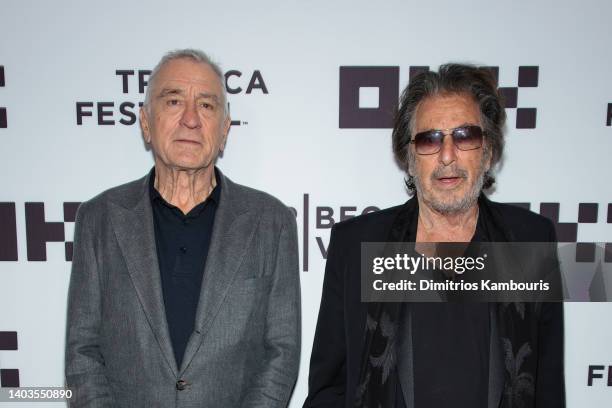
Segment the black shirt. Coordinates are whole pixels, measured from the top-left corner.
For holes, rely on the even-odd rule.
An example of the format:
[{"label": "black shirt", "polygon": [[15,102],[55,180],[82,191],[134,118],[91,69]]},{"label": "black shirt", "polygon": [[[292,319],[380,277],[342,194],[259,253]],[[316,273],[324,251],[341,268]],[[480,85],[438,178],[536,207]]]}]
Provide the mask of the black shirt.
[{"label": "black shirt", "polygon": [[177,207],[165,201],[154,186],[155,178],[155,168],[150,171],[149,189],[153,213],[155,236],[165,310],[170,336],[177,365],[180,367],[187,343],[194,329],[195,317],[199,300],[203,275],[212,234],[214,220],[222,186],[216,168],[215,173],[217,184],[207,199],[185,214]]},{"label": "black shirt", "polygon": [[[416,408],[444,408],[457,407],[486,408],[488,396],[489,342],[490,333],[489,322],[489,305],[485,303],[411,303],[409,306],[412,319],[413,363],[414,381],[414,402]],[[488,241],[486,227],[479,216],[472,242]],[[402,406],[402,396],[398,395],[398,406]],[[408,241],[415,242],[416,230],[414,237],[409,237]]]}]

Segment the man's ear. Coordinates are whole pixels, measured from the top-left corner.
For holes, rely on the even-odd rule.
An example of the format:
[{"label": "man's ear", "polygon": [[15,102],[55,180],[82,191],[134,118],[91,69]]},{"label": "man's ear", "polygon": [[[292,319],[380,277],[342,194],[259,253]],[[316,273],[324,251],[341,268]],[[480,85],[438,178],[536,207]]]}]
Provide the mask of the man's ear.
[{"label": "man's ear", "polygon": [[493,153],[488,143],[485,145],[484,146],[486,147],[485,152],[486,155],[488,156],[486,160],[485,167],[485,172],[491,170],[491,166]]},{"label": "man's ear", "polygon": [[145,106],[144,106],[140,108],[139,116],[140,124],[142,132],[142,135],[146,143],[149,144],[151,143],[151,137],[150,133],[149,120],[146,108]]},{"label": "man's ear", "polygon": [[220,146],[220,151],[224,151],[228,135],[231,128],[231,118],[228,113],[225,119],[223,124],[222,135],[222,140]]}]

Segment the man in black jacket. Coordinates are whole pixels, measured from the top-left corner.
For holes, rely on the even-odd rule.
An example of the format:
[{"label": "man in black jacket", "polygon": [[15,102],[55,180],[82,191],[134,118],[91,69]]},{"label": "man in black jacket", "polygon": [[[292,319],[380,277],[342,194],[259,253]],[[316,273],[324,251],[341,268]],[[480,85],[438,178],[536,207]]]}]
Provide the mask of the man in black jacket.
[{"label": "man in black jacket", "polygon": [[553,224],[543,217],[519,208],[489,201],[482,192],[494,184],[493,171],[502,156],[505,112],[493,78],[486,69],[456,63],[440,66],[439,72],[428,72],[413,78],[402,95],[393,130],[393,148],[397,161],[407,173],[406,185],[413,197],[403,205],[335,224],[331,234],[320,311],[310,364],[309,391],[304,407],[397,407],[536,408],[565,406],[563,367],[563,311],[561,303],[362,303],[360,285],[361,242],[556,242]]}]

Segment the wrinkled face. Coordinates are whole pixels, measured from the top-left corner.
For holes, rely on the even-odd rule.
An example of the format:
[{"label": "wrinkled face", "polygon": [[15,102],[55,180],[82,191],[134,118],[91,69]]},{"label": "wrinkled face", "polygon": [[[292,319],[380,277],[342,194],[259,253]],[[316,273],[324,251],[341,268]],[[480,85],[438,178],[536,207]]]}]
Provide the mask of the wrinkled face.
[{"label": "wrinkled face", "polygon": [[466,210],[474,205],[482,188],[485,173],[490,167],[490,157],[485,140],[481,148],[466,151],[460,150],[454,145],[450,132],[446,130],[466,125],[476,125],[481,126],[479,107],[471,96],[462,94],[444,94],[426,98],[419,105],[416,111],[413,134],[434,129],[444,130],[446,134],[440,152],[429,155],[420,155],[415,152],[413,143],[409,146],[411,158],[409,172],[414,178],[417,194],[424,204],[441,213],[454,213]]},{"label": "wrinkled face", "polygon": [[196,170],[206,168],[212,164],[224,147],[230,124],[230,117],[225,115],[221,84],[219,79],[210,66],[188,59],[176,59],[168,62],[160,69],[152,86],[150,105],[142,108],[140,112],[141,125],[145,141],[151,144],[155,157],[156,166],[160,165],[177,170]]}]

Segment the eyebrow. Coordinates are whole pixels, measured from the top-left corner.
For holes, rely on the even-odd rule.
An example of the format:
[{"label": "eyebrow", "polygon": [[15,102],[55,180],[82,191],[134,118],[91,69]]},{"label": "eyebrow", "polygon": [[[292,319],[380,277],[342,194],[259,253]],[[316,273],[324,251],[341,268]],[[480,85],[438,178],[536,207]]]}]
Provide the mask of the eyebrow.
[{"label": "eyebrow", "polygon": [[420,132],[416,132],[414,133],[419,133],[432,131],[437,130],[435,131],[448,130],[452,130],[463,127],[470,126],[477,126],[481,127],[483,126],[478,123],[464,122],[463,123],[459,125],[452,128],[441,129],[439,128],[432,128],[424,130]]},{"label": "eyebrow", "polygon": [[199,98],[210,99],[217,103],[219,102],[219,98],[217,95],[208,93],[199,93],[198,96]]},{"label": "eyebrow", "polygon": [[158,96],[158,97],[162,98],[169,95],[183,95],[184,93],[184,91],[180,89],[176,88],[165,88],[161,90]]},{"label": "eyebrow", "polygon": [[[171,95],[181,95],[181,96],[185,94],[184,90],[183,90],[179,88],[165,88],[160,91],[158,97],[161,98]],[[218,103],[219,102],[219,98],[217,95],[203,92],[204,93],[200,93],[196,96],[199,98],[209,99],[213,100]]]}]

